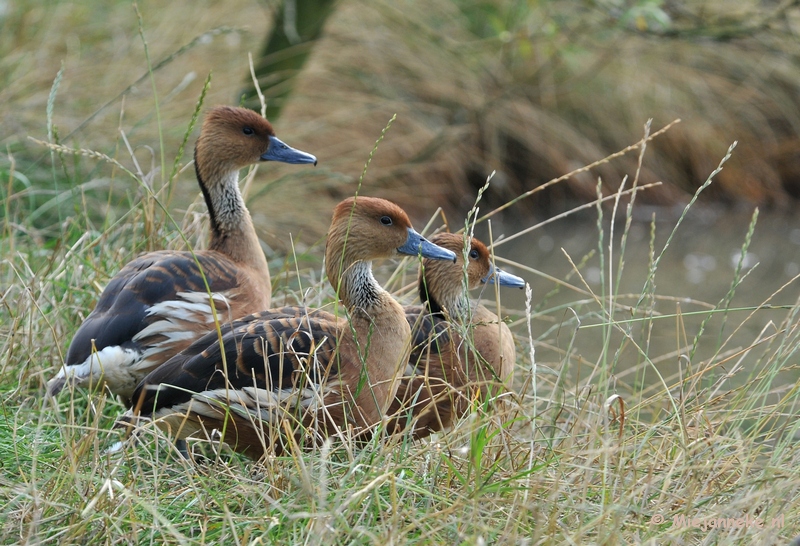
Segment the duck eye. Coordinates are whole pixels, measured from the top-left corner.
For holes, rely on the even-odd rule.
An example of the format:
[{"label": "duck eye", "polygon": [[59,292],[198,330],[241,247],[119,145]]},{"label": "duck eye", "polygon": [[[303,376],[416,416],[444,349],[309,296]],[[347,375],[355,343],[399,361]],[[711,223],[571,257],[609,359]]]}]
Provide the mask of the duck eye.
[{"label": "duck eye", "polygon": [[249,136],[254,134],[254,130],[251,127],[245,126],[242,130],[244,134]]},{"label": "duck eye", "polygon": [[381,223],[384,225],[388,226],[392,225],[392,221],[391,217],[387,216],[382,216],[380,219]]},{"label": "duck eye", "polygon": [[479,254],[477,250],[474,249],[470,251],[469,255],[470,259],[476,260],[479,256]]}]

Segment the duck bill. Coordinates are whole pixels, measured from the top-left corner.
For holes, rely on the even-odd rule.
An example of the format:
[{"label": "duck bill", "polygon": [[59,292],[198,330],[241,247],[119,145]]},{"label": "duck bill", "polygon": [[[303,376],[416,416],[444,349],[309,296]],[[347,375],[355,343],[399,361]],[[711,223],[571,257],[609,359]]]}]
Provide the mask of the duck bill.
[{"label": "duck bill", "polygon": [[276,161],[291,164],[317,164],[317,160],[315,156],[293,148],[287,145],[275,136],[269,136],[270,144],[268,150],[259,158],[263,161]]},{"label": "duck bill", "polygon": [[424,258],[439,260],[447,260],[455,263],[457,258],[455,253],[432,243],[411,228],[408,228],[408,236],[405,244],[397,249],[398,253],[414,256],[421,256]]},{"label": "duck bill", "polygon": [[490,273],[480,281],[486,284],[497,284],[501,286],[504,286],[520,288],[524,288],[526,283],[522,278],[503,271],[490,265]]}]

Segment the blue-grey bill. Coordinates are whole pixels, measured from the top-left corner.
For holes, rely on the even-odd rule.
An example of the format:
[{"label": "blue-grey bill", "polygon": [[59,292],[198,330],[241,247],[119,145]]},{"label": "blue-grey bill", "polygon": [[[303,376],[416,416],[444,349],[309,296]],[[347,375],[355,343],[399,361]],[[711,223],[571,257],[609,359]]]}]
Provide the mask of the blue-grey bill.
[{"label": "blue-grey bill", "polygon": [[275,136],[271,136],[269,149],[261,157],[261,161],[276,161],[291,164],[317,164],[317,160],[315,156],[293,148],[287,145]]},{"label": "blue-grey bill", "polygon": [[448,260],[455,263],[457,258],[455,253],[432,243],[411,228],[408,228],[408,236],[405,244],[397,249],[399,253],[415,256],[420,255],[424,258],[442,260]]},{"label": "blue-grey bill", "polygon": [[495,284],[511,287],[524,288],[526,283],[523,279],[515,275],[506,272],[494,267],[495,266],[490,265],[490,271],[488,275],[482,279],[482,283]]}]

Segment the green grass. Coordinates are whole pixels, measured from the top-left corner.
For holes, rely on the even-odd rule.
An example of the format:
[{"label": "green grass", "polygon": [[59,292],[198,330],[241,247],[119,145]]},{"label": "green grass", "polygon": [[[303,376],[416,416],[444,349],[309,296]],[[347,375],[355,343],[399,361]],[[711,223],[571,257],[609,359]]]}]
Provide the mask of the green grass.
[{"label": "green grass", "polygon": [[[736,290],[746,286],[747,276],[737,269],[728,295],[719,302],[686,302],[686,314],[663,311],[675,302],[657,291],[660,259],[668,259],[670,246],[652,247],[650,273],[639,294],[623,295],[617,287],[625,270],[626,241],[639,188],[633,172],[630,199],[597,207],[597,249],[589,256],[568,258],[578,266],[563,280],[587,296],[561,303],[556,292],[532,299],[529,311],[510,311],[518,341],[515,393],[497,409],[479,406],[453,430],[424,443],[405,438],[379,439],[364,448],[338,442],[253,463],[218,445],[197,445],[203,457],[196,462],[182,461],[162,434],[146,426],[137,443],[114,455],[104,452],[120,436],[112,423],[125,408],[100,393],[75,392],[54,402],[43,397],[44,384],[62,360],[70,338],[107,280],[139,250],[192,244],[202,248],[206,230],[194,206],[180,222],[185,239],[179,236],[153,193],[139,193],[126,212],[99,225],[90,211],[67,218],[62,233],[41,249],[32,232],[6,224],[2,240],[3,270],[0,451],[1,537],[2,542],[231,544],[522,543],[770,543],[797,533],[799,479],[793,469],[798,456],[797,391],[789,378],[798,354],[797,302],[783,302],[782,316],[746,345],[734,348],[727,334],[767,310],[747,314],[729,308]],[[270,255],[280,299],[297,302],[309,288],[314,301],[330,301],[333,292],[320,281],[322,243],[306,248],[301,261]],[[672,517],[782,519],[782,528],[707,530],[679,526]],[[378,270],[404,302],[411,302],[415,266],[408,261],[395,270]],[[652,336],[673,335],[676,353],[655,354],[647,350]],[[602,291],[595,292],[582,276],[590,263],[600,265]],[[115,170],[120,178],[132,176],[101,159],[89,157],[100,171]],[[741,246],[744,255],[757,222],[755,214]],[[678,361],[678,373],[661,373],[663,361]],[[6,216],[24,227],[25,219],[13,214]],[[601,332],[599,344],[589,343],[593,332]],[[646,161],[644,139],[639,145],[641,162]]]},{"label": "green grass", "polygon": [[[628,240],[640,202],[652,149],[638,142],[620,165],[617,157],[604,162],[630,175],[620,193],[604,192],[605,206],[594,206],[596,250],[586,255],[563,256],[574,268],[529,302],[528,310],[506,310],[518,341],[514,391],[499,408],[477,407],[450,432],[416,444],[407,438],[379,439],[364,448],[338,442],[253,463],[220,446],[197,444],[198,462],[183,461],[160,432],[146,426],[138,442],[113,455],[104,451],[120,437],[113,421],[125,408],[101,393],[67,392],[55,402],[44,398],[44,384],[62,362],[72,335],[109,279],[138,252],[160,248],[204,247],[203,202],[187,198],[180,208],[169,200],[174,185],[194,188],[192,169],[178,150],[187,137],[205,71],[187,97],[169,93],[184,75],[147,69],[142,52],[135,77],[155,75],[155,88],[162,97],[158,124],[151,94],[111,108],[136,153],[130,154],[119,132],[107,131],[62,143],[98,151],[121,164],[15,140],[0,166],[0,234],[0,543],[309,544],[623,544],[775,544],[800,534],[798,420],[799,304],[777,285],[768,307],[739,308],[736,298],[751,282],[741,259],[724,298],[706,301],[660,290],[663,268],[674,250],[655,235],[665,228],[653,222],[648,274],[632,293],[620,289],[630,270]],[[0,96],[22,96],[26,85],[39,90],[14,114],[44,140],[50,101],[56,130],[68,119],[90,120],[99,97],[77,93],[69,62],[59,89],[52,85],[58,66],[45,76],[35,71],[0,91]],[[266,249],[279,303],[331,301],[333,291],[320,280],[322,242],[310,243],[287,226],[274,238],[295,243],[290,252]],[[402,112],[377,151],[371,172],[386,173],[380,162],[416,137]],[[409,261],[377,272],[405,304],[413,302],[415,266]],[[679,525],[673,518],[761,518],[767,526],[715,530]],[[0,31],[6,74],[21,72],[33,62],[24,49]],[[190,28],[178,39],[149,48],[153,59],[168,58],[194,39]],[[266,191],[283,197],[301,174],[257,175],[271,181]],[[93,45],[107,39],[108,28],[98,23],[82,38]],[[16,38],[45,39],[40,27],[19,25]],[[742,234],[742,256],[758,228],[756,214]],[[380,109],[380,122],[363,131],[374,142],[390,115]],[[705,156],[710,191],[717,157]],[[592,266],[600,270],[600,288],[586,277]],[[516,259],[498,243],[495,252],[513,265]],[[517,265],[516,273],[532,276],[545,273]],[[522,192],[516,192],[491,205],[511,204]],[[50,17],[42,4],[27,17]],[[673,349],[655,349],[657,340],[666,338]],[[127,19],[110,7],[104,17]],[[666,232],[687,228],[678,219]],[[232,102],[216,95],[205,102]],[[359,150],[362,165],[370,147]],[[145,39],[150,20],[144,12]]]}]

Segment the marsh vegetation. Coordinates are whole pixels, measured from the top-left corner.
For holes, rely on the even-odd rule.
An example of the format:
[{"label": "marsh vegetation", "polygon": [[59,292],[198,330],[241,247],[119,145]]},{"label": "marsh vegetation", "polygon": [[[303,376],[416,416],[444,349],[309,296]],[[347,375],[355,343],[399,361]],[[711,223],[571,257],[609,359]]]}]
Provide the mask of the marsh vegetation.
[{"label": "marsh vegetation", "polygon": [[[69,340],[109,279],[140,251],[204,246],[205,216],[191,166],[192,116],[211,105],[236,103],[251,84],[247,53],[260,51],[273,19],[272,3],[0,3],[0,139],[6,152],[0,160],[0,298],[0,540],[5,543],[332,544],[526,543],[775,544],[798,534],[798,338],[800,225],[789,215],[800,192],[797,2],[579,2],[445,2],[340,2],[287,94],[264,87],[284,103],[274,124],[282,137],[319,157],[316,171],[253,170],[242,183],[272,271],[275,305],[329,302],[334,296],[322,277],[323,238],[333,203],[355,191],[375,143],[397,113],[373,155],[359,191],[395,200],[413,213],[416,227],[461,229],[477,201],[477,235],[494,243],[499,264],[530,280],[535,290],[527,300],[482,292],[488,308],[502,307],[518,343],[514,390],[502,407],[490,411],[479,402],[453,430],[426,441],[378,438],[366,448],[338,442],[253,463],[220,446],[195,445],[202,462],[185,461],[158,431],[147,428],[138,443],[115,455],[105,451],[119,436],[112,423],[125,408],[110,396],[78,390],[47,401],[43,386],[62,363]],[[415,262],[384,264],[377,274],[403,303],[414,302]],[[708,530],[708,521],[718,518],[766,522]],[[476,197],[494,170],[486,193]]]}]

